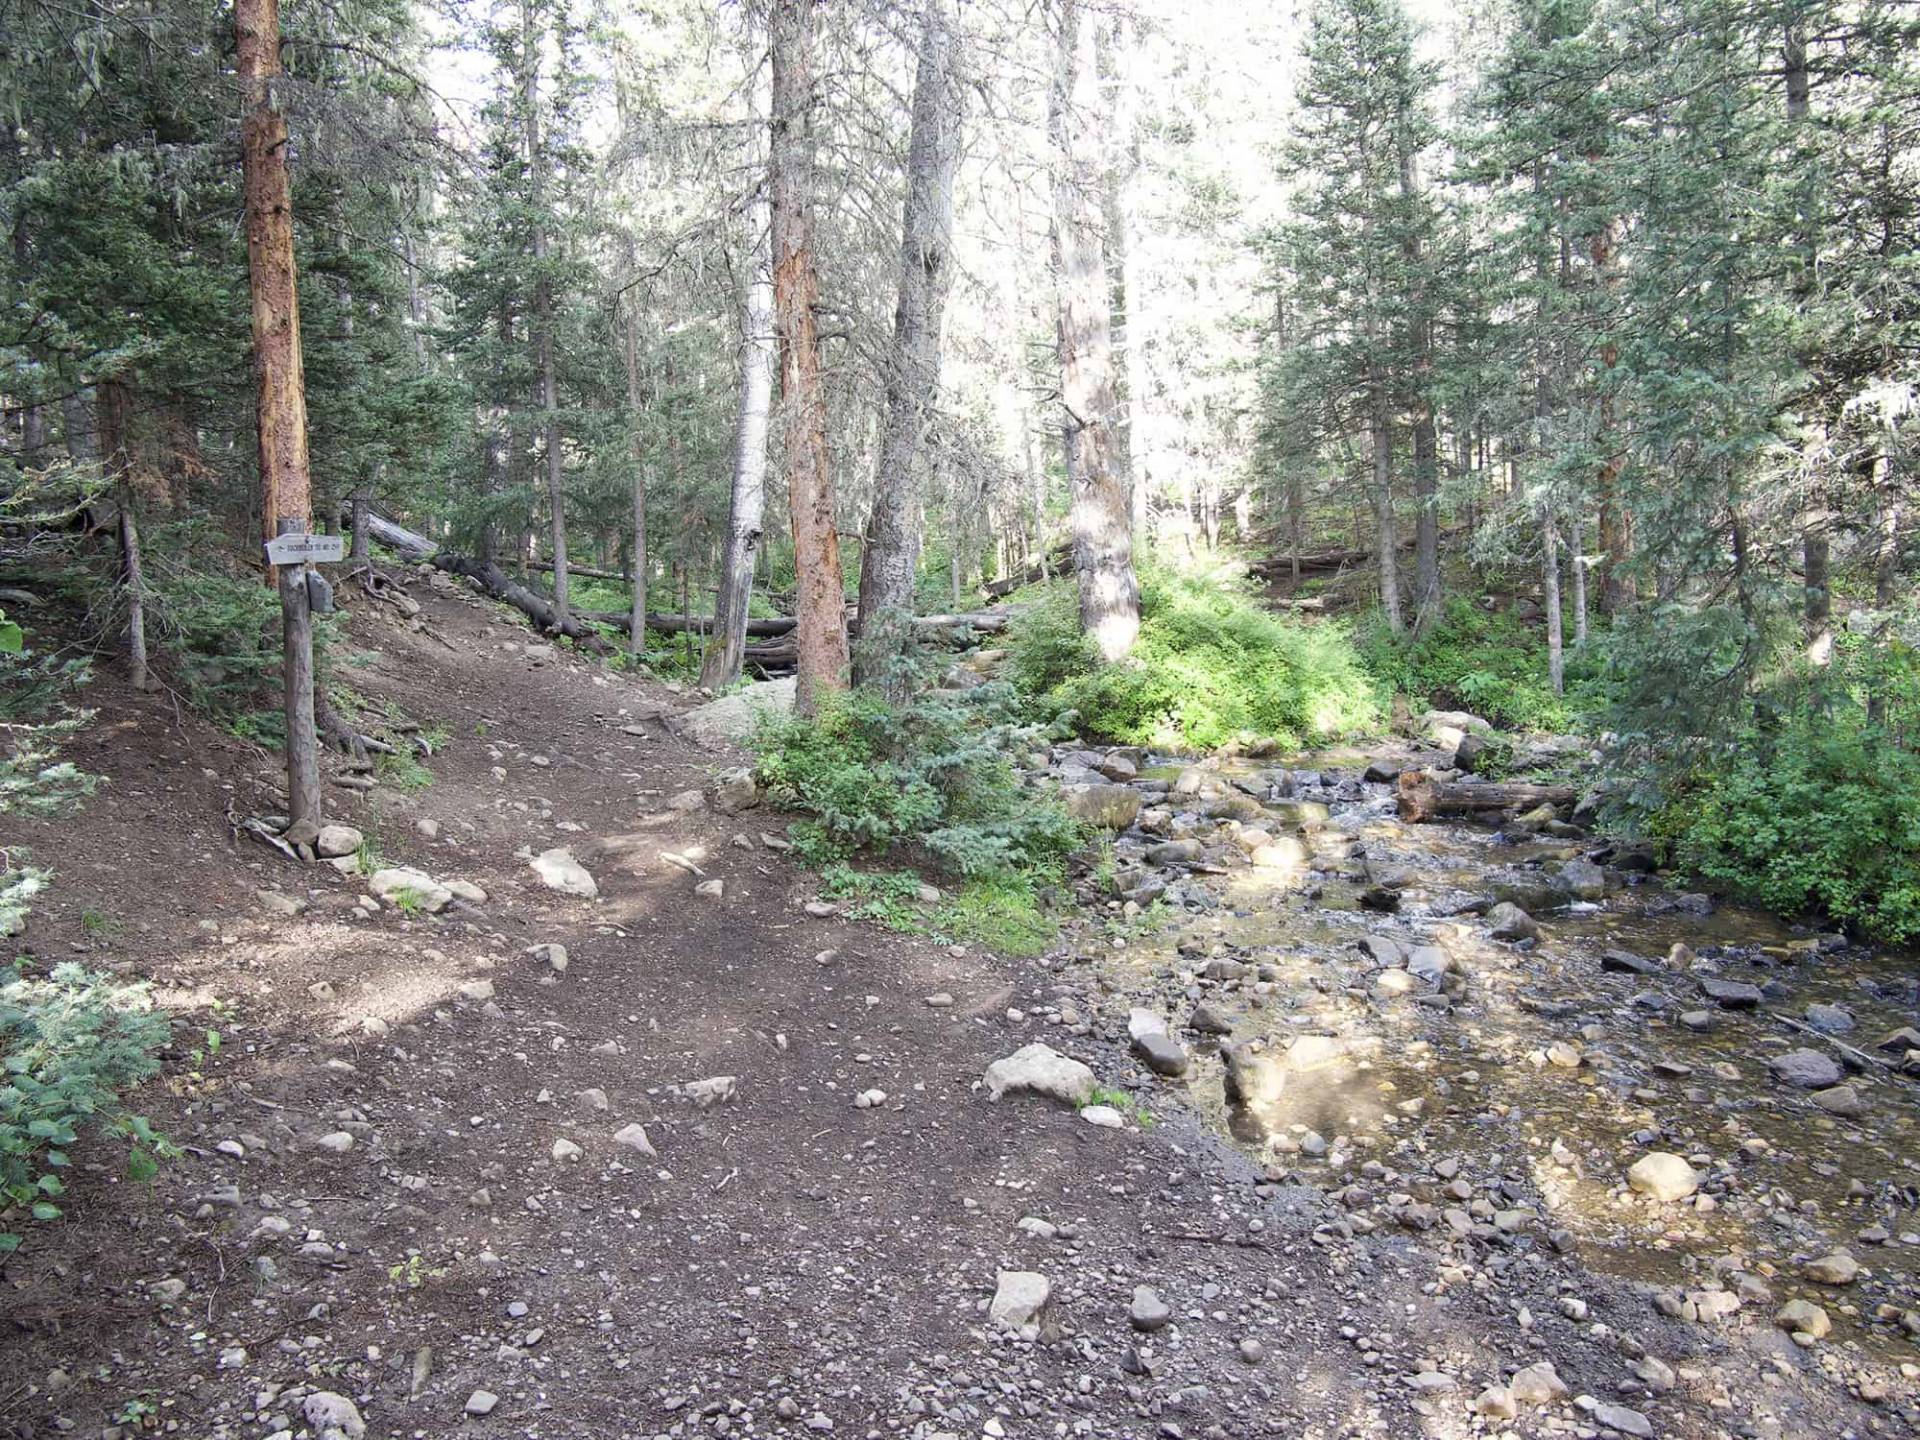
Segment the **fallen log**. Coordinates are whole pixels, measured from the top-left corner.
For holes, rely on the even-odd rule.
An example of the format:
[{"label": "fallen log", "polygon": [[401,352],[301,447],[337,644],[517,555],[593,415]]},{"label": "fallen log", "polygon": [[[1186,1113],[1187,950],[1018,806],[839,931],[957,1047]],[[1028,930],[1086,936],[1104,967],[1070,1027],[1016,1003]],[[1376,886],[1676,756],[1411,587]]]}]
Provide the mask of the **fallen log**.
[{"label": "fallen log", "polygon": [[[435,541],[388,520],[370,508],[365,512],[370,537],[410,563],[429,563],[449,573],[477,580],[488,592],[520,609],[544,629],[561,633],[591,645],[604,644],[594,626],[605,623],[623,630],[631,623],[628,612],[572,611],[567,626],[558,626],[551,602],[509,578],[499,566],[441,549]],[[1005,629],[1013,613],[999,607],[976,612],[939,614],[914,617],[914,629],[924,634],[963,629],[980,633],[997,633]],[[714,619],[711,615],[648,614],[646,627],[658,633],[710,633]],[[790,634],[796,622],[790,616],[748,620],[747,636],[773,640]],[[850,633],[858,633],[857,621],[848,620]]]},{"label": "fallen log", "polygon": [[610,648],[590,620],[576,611],[562,624],[550,601],[509,578],[497,564],[441,549],[435,541],[386,519],[369,508],[365,513],[370,537],[411,563],[429,563],[445,572],[476,581],[485,591],[520,610],[541,629],[566,636],[596,651]]},{"label": "fallen log", "polygon": [[1515,783],[1442,783],[1421,771],[1404,771],[1397,781],[1399,818],[1407,823],[1423,823],[1439,817],[1529,808],[1544,804],[1558,807],[1572,804],[1578,795],[1574,787]]},{"label": "fallen log", "polygon": [[[968,630],[981,633],[996,633],[1005,630],[1012,613],[998,608],[976,612],[916,616],[913,621],[914,629],[926,636],[947,630]],[[661,634],[692,633],[702,635],[710,633],[714,618],[709,615],[663,614],[649,613],[646,628]],[[746,634],[753,638],[771,639],[791,634],[796,622],[792,617],[771,617],[748,620]],[[630,622],[625,612],[581,611],[580,615],[587,620],[624,627]],[[850,634],[858,635],[858,621],[850,615],[847,621]]]},{"label": "fallen log", "polygon": [[1027,585],[1037,583],[1051,574],[1055,576],[1069,573],[1071,569],[1071,546],[1061,543],[1048,551],[1043,560],[1037,556],[1012,575],[988,583],[982,587],[983,594],[990,600],[999,599]]}]

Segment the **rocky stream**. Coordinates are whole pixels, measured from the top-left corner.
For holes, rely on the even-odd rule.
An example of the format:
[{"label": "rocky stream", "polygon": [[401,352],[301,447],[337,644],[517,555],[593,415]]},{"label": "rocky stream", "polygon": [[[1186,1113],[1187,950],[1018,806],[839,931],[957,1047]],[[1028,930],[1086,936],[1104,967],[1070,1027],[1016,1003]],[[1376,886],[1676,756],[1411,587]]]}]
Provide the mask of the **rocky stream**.
[{"label": "rocky stream", "polygon": [[[1920,1377],[1920,1212],[1915,1100],[1920,1094],[1920,965],[1668,885],[1648,847],[1610,842],[1552,806],[1470,822],[1402,823],[1394,781],[1419,766],[1459,783],[1448,750],[1417,745],[1391,754],[1330,753],[1284,768],[1256,760],[1168,761],[1134,750],[1068,752],[1050,758],[1071,809],[1112,831],[1105,922],[1087,921],[1074,954],[1075,988],[1139,1065],[1132,1095],[1148,1109],[1169,1087],[1278,1183],[1311,1185],[1336,1202],[1340,1237],[1397,1229],[1459,1256],[1505,1263],[1541,1252],[1636,1288],[1665,1316],[1814,1351],[1814,1362],[1872,1402]],[[1672,1385],[1669,1367],[1649,1356],[1639,1370],[1650,1393]],[[1578,760],[1564,743],[1530,757],[1541,764]],[[1566,1294],[1556,1303],[1573,1320],[1586,1303]],[[1438,716],[1441,745],[1459,738]]]}]

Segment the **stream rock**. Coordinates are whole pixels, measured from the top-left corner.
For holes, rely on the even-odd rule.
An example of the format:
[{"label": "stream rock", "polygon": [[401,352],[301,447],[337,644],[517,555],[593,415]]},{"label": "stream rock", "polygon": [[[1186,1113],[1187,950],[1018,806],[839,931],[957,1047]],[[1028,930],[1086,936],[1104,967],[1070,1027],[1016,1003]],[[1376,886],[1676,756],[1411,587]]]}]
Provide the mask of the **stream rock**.
[{"label": "stream rock", "polygon": [[1515,941],[1536,939],[1541,934],[1539,925],[1527,912],[1514,903],[1504,901],[1493,906],[1487,915],[1492,939]]},{"label": "stream rock", "polygon": [[1722,1007],[1729,1009],[1749,1009],[1757,1007],[1764,997],[1761,989],[1749,983],[1702,978],[1699,983],[1701,992]]},{"label": "stream rock", "polygon": [[1690,1163],[1681,1156],[1668,1152],[1651,1152],[1635,1162],[1628,1172],[1628,1181],[1631,1188],[1662,1203],[1670,1203],[1693,1195],[1699,1188],[1699,1176]]},{"label": "stream rock", "polygon": [[1777,1082],[1791,1087],[1812,1090],[1824,1090],[1838,1085],[1845,1075],[1838,1063],[1825,1053],[1805,1048],[1799,1048],[1768,1060],[1768,1067]]},{"label": "stream rock", "polygon": [[1155,1073],[1171,1079],[1186,1074],[1190,1061],[1184,1046],[1171,1035],[1164,1018],[1150,1010],[1136,1007],[1129,1016],[1129,1032],[1132,1050]]}]

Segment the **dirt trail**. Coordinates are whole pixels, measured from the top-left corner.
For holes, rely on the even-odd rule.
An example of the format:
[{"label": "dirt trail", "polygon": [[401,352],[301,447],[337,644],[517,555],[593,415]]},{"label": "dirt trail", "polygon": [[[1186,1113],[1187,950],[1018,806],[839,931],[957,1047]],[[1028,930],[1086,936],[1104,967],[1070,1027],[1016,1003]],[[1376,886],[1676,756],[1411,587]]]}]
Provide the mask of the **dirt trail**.
[{"label": "dirt trail", "polygon": [[[833,1431],[858,1435],[1407,1436],[1593,1434],[1625,1404],[1661,1436],[1900,1434],[1905,1415],[1852,1403],[1791,1350],[1752,1354],[1665,1319],[1620,1290],[1598,1291],[1591,1321],[1521,1312],[1496,1266],[1446,1269],[1413,1238],[1356,1229],[1316,1192],[1272,1184],[1168,1099],[1157,1127],[1107,1129],[1032,1096],[990,1103],[979,1079],[989,1063],[1036,1039],[1088,1061],[1108,1084],[1148,1085],[1085,976],[805,915],[809,876],[757,841],[778,819],[669,808],[728,758],[692,748],[649,719],[677,698],[546,651],[488,605],[419,586],[431,634],[367,612],[350,619],[346,683],[449,732],[429,789],[328,799],[374,839],[383,860],[481,886],[486,902],[436,917],[361,910],[362,879],[287,863],[231,831],[224,815],[271,808],[274,760],[103,678],[87,695],[101,713],[67,752],[110,782],[75,823],[18,826],[59,881],[27,934],[33,954],[150,974],[183,1020],[167,1074],[141,1101],[188,1153],[147,1188],[120,1182],[102,1146],[82,1151],[70,1213],[0,1269],[0,1435],[267,1437],[324,1433],[329,1394],[353,1403],[346,1435],[592,1437]],[[1483,1385],[1550,1358],[1572,1394],[1497,1422],[1470,1414]],[[1037,1272],[1052,1284],[1036,1339],[1006,1334],[986,1313],[1001,1271]],[[572,899],[543,889],[523,855],[569,845],[595,873],[598,899]],[[1648,1398],[1631,1371],[1639,1347],[1680,1367],[1677,1387]],[[702,1108],[671,1087],[735,1076],[733,1100]],[[1136,1286],[1152,1287],[1172,1315],[1151,1331],[1130,1319]],[[1559,1260],[1532,1255],[1530,1289],[1560,1284]],[[260,888],[307,901],[301,915],[270,914]],[[222,1032],[217,1056],[189,1054],[207,1027]],[[613,1138],[641,1124],[654,1156]],[[564,972],[528,947],[564,944]],[[700,852],[698,877],[660,857]]]}]

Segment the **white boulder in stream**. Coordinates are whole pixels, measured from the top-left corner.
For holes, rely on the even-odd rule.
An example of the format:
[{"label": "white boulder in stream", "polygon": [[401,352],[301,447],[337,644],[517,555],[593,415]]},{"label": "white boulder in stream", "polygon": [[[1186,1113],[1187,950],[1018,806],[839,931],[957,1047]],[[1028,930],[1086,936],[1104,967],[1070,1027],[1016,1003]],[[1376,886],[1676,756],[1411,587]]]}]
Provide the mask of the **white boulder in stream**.
[{"label": "white boulder in stream", "polygon": [[594,878],[566,847],[558,847],[543,852],[532,859],[531,866],[547,888],[563,893],[584,898],[596,898],[598,891]]},{"label": "white boulder in stream", "polygon": [[1628,1170],[1628,1182],[1632,1189],[1663,1203],[1678,1201],[1694,1194],[1699,1187],[1699,1176],[1690,1163],[1680,1156],[1669,1152],[1652,1152],[1642,1157]]},{"label": "white boulder in stream", "polygon": [[1096,1084],[1094,1073],[1087,1065],[1060,1054],[1045,1044],[1034,1042],[989,1066],[984,1076],[991,1098],[996,1101],[1009,1092],[1028,1092],[1055,1099],[1077,1108],[1089,1103]]}]

